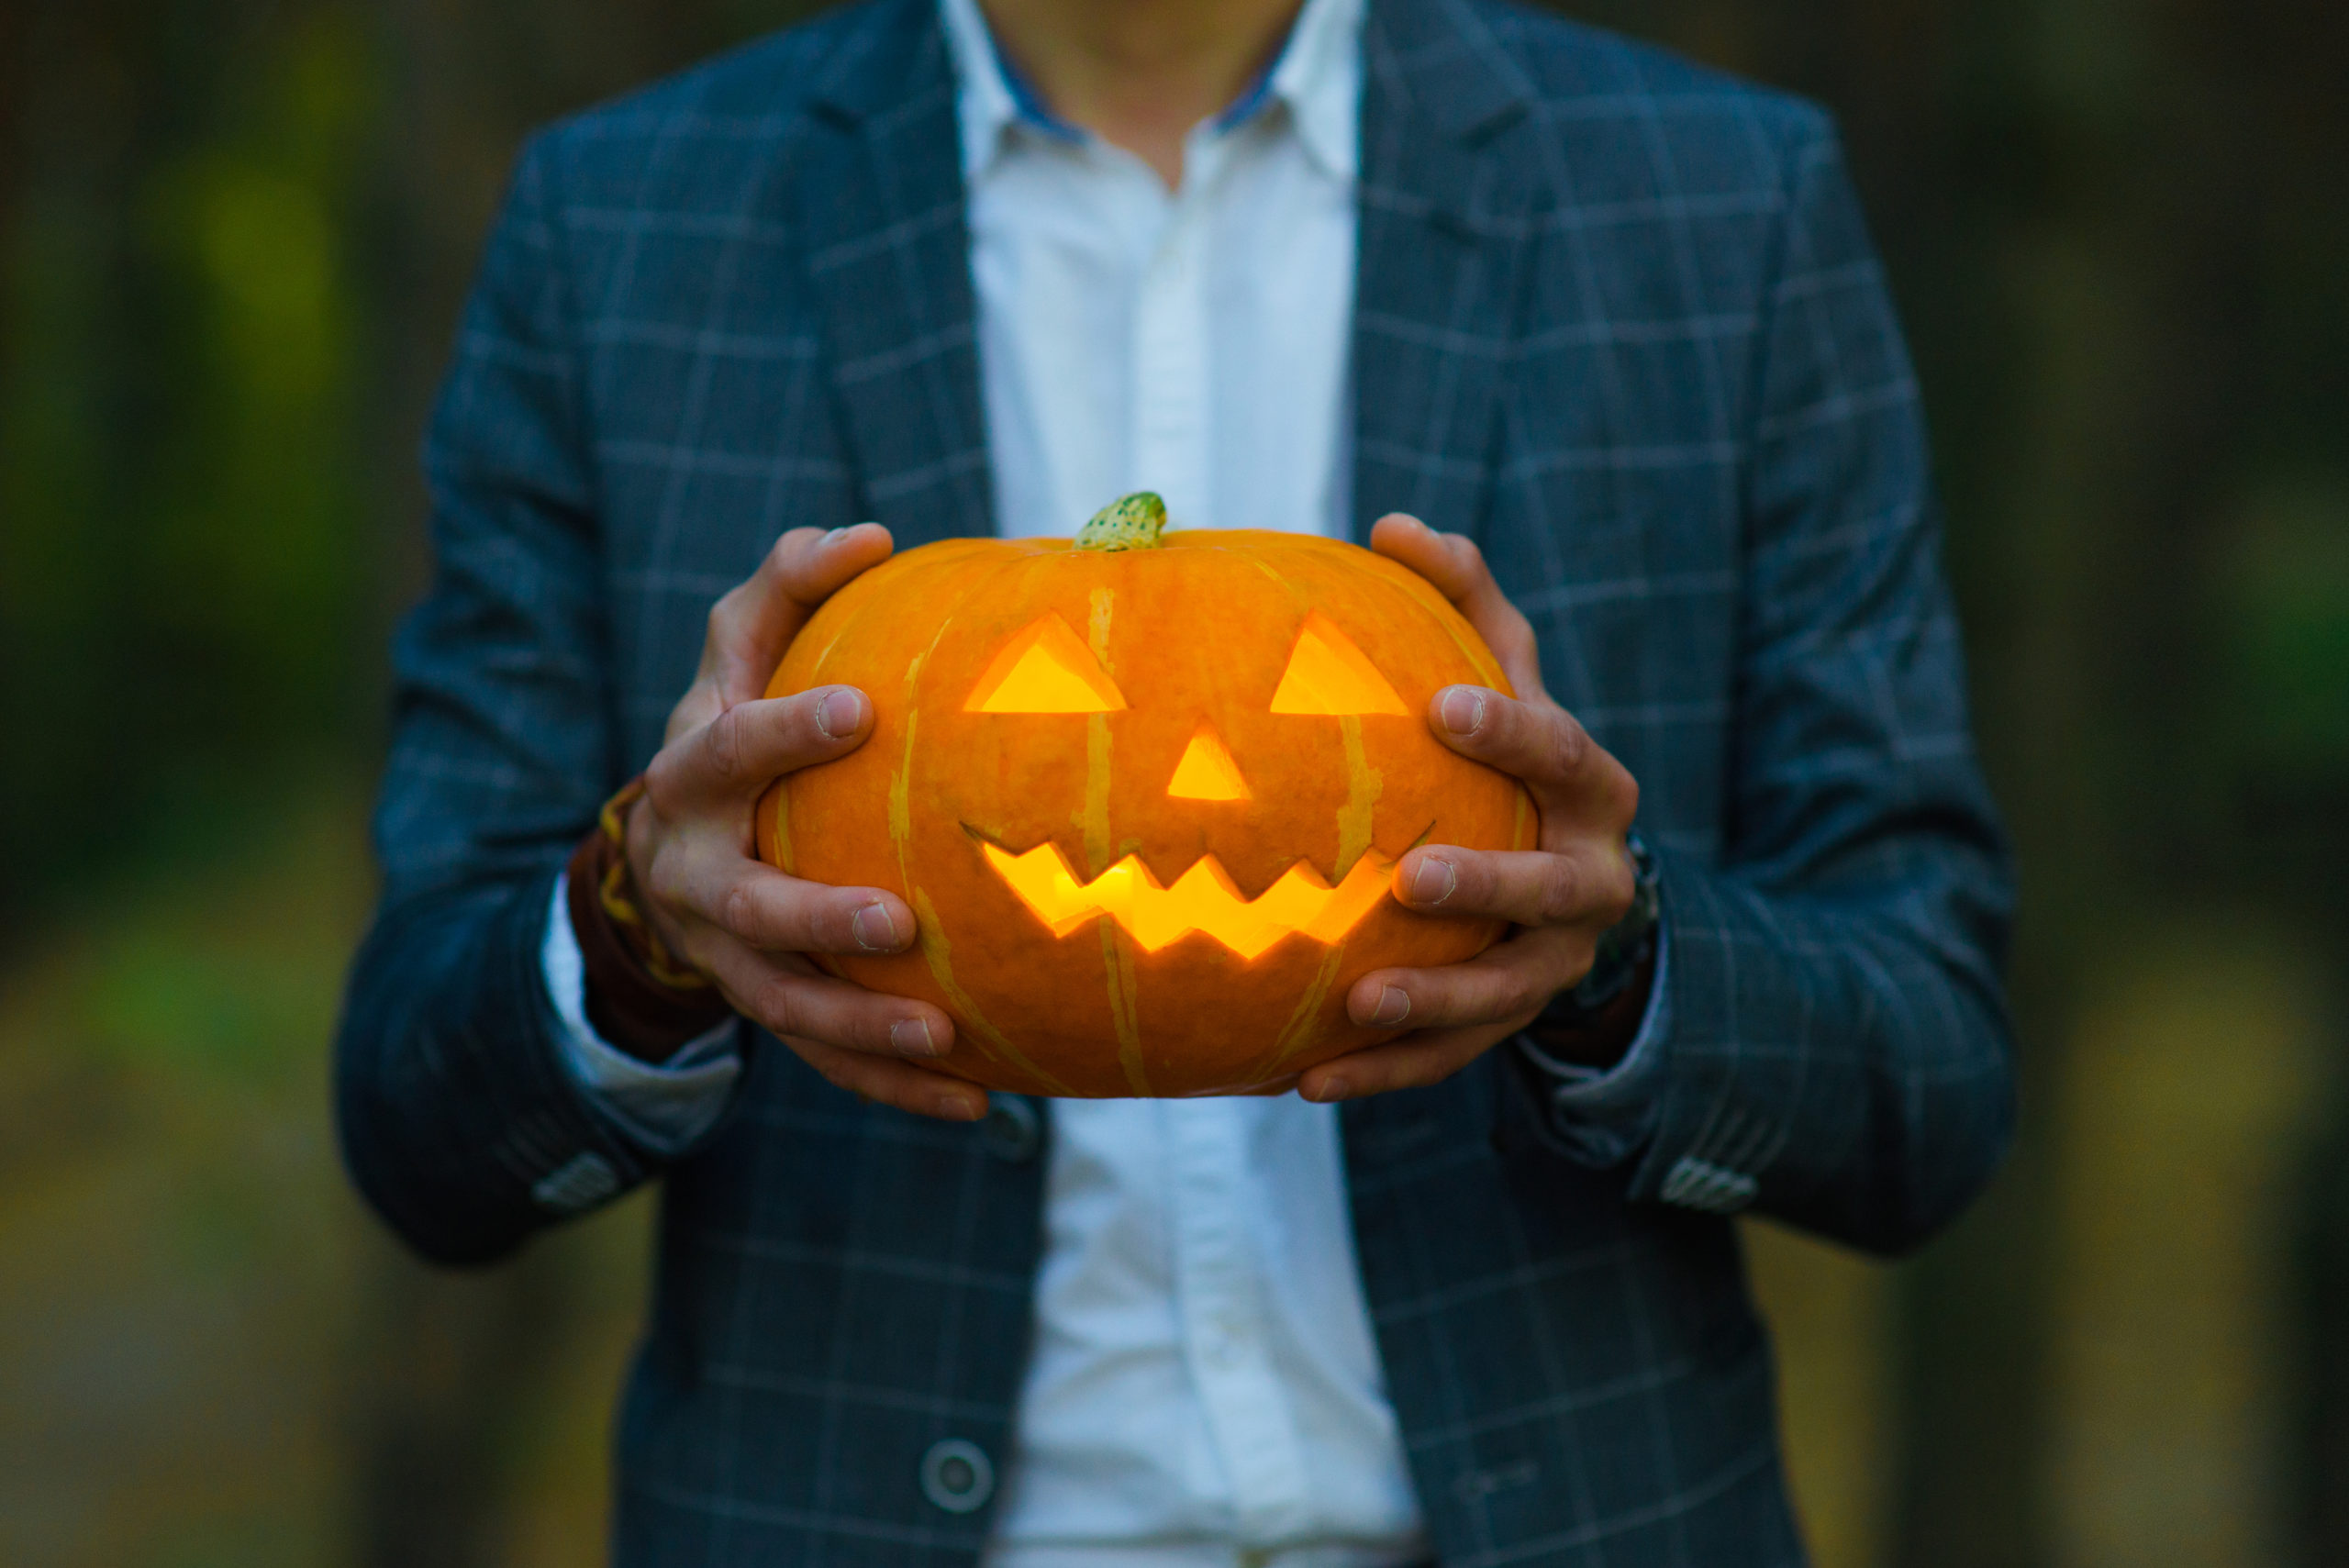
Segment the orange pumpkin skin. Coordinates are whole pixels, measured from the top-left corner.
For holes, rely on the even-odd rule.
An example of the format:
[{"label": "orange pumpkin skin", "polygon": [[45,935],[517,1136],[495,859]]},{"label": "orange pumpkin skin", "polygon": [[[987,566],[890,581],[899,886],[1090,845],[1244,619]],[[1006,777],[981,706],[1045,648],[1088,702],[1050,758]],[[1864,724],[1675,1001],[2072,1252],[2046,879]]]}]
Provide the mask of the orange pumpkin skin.
[{"label": "orange pumpkin skin", "polygon": [[[1499,937],[1499,925],[1424,916],[1404,908],[1386,888],[1393,861],[1421,841],[1497,850],[1531,847],[1536,814],[1517,781],[1451,752],[1427,728],[1430,697],[1455,682],[1510,689],[1483,639],[1437,591],[1409,570],[1350,544],[1284,533],[1179,531],[1149,549],[1075,549],[1068,539],[947,540],[903,553],[858,577],[823,606],[793,642],[766,689],[771,697],[838,683],[859,686],[874,704],[873,733],[851,756],[790,775],[762,798],[755,824],[760,856],[797,877],[896,891],[918,914],[919,943],[904,954],[826,960],[831,972],[874,990],[936,1002],[958,1025],[943,1070],[994,1089],[1085,1097],[1200,1095],[1283,1082],[1314,1063],[1399,1033],[1351,1024],[1343,1006],[1352,982],[1380,966],[1434,966],[1471,958]],[[1370,855],[1354,891],[1374,901],[1336,942],[1295,930],[1250,958],[1199,929],[1151,947],[1121,920],[1097,913],[1057,935],[988,857],[1001,861],[1051,845],[1085,884],[1133,855],[1165,887],[1210,854],[1240,897],[1258,899],[1299,861],[1331,888]],[[974,710],[983,684],[1002,676],[1013,644],[1055,616],[1074,637],[1045,640],[1089,654],[1122,706],[1094,712]],[[1390,684],[1399,710],[1341,716],[1272,709],[1309,615],[1319,614]],[[1211,730],[1247,798],[1169,795],[1203,730]]]}]

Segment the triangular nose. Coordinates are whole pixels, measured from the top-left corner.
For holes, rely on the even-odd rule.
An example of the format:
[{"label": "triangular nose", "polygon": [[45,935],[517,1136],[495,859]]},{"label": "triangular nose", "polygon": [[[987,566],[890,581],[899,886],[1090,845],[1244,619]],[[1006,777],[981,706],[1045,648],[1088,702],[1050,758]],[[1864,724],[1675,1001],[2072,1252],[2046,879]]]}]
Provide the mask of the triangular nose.
[{"label": "triangular nose", "polygon": [[1166,790],[1170,797],[1216,801],[1251,799],[1251,793],[1227,748],[1210,725],[1203,724],[1192,738],[1181,758]]}]

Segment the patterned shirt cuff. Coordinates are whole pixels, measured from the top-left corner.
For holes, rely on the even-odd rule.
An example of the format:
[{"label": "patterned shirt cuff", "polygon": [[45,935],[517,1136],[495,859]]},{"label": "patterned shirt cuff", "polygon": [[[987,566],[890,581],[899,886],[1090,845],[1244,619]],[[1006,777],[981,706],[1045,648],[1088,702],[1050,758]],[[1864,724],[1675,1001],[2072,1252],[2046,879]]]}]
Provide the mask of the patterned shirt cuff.
[{"label": "patterned shirt cuff", "polygon": [[682,1152],[717,1123],[741,1073],[740,1018],[732,1018],[689,1041],[660,1066],[649,1065],[601,1039],[586,1018],[584,963],[568,915],[566,873],[555,880],[541,951],[541,969],[551,1002],[562,1024],[560,1042],[563,1063],[593,1105],[622,1132],[651,1152],[667,1158]]},{"label": "patterned shirt cuff", "polygon": [[1515,1037],[1513,1046],[1534,1070],[1534,1080],[1545,1098],[1553,1131],[1570,1153],[1583,1163],[1608,1170],[1628,1162],[1652,1140],[1658,1124],[1664,1058],[1664,1040],[1670,1026],[1670,942],[1668,929],[1657,929],[1655,963],[1647,1008],[1637,1034],[1619,1062],[1604,1070],[1559,1062],[1542,1051],[1527,1034]]}]

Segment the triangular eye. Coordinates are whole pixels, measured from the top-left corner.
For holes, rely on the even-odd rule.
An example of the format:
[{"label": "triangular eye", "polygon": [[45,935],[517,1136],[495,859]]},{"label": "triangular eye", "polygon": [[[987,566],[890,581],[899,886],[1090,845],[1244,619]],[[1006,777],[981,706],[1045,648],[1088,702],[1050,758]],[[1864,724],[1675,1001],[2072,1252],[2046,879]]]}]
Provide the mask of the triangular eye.
[{"label": "triangular eye", "polygon": [[1271,705],[1272,713],[1341,716],[1379,714],[1406,716],[1409,711],[1393,687],[1353,644],[1325,617],[1316,611],[1308,615]]},{"label": "triangular eye", "polygon": [[1124,710],[1128,704],[1108,673],[1060,615],[1048,613],[1015,636],[990,664],[965,705],[965,711],[1005,714],[1068,714]]}]

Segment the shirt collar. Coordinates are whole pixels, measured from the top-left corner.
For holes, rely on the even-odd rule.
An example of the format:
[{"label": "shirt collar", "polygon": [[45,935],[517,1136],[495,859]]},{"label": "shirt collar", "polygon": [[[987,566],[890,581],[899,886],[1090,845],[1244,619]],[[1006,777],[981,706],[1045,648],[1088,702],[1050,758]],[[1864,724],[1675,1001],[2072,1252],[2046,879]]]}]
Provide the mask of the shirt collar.
[{"label": "shirt collar", "polygon": [[[1349,180],[1356,173],[1362,30],[1365,0],[1307,0],[1276,60],[1213,124],[1219,131],[1236,128],[1277,102],[1285,107],[1307,152],[1331,175]],[[977,0],[939,0],[957,80],[957,107],[965,183],[981,176],[999,156],[1004,137],[1015,124],[1063,141],[1084,141],[1087,133],[1054,117],[999,56]]]}]

